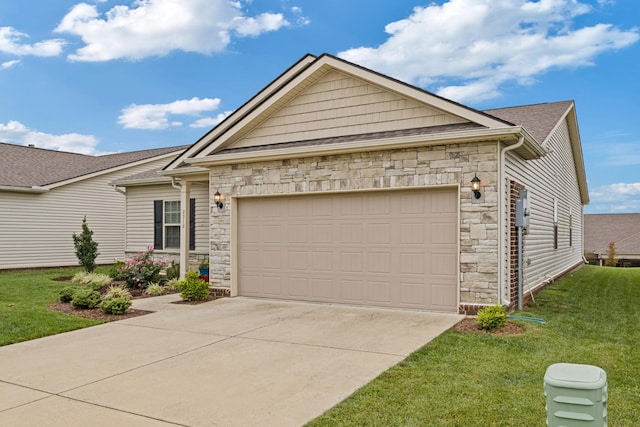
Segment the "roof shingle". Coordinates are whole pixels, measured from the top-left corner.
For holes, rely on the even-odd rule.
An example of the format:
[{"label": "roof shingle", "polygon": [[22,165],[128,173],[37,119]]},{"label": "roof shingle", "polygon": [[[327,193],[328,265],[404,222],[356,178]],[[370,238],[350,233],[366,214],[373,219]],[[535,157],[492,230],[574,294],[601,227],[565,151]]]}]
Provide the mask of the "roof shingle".
[{"label": "roof shingle", "polygon": [[44,186],[102,171],[162,155],[183,150],[189,146],[177,146],[105,155],[95,156],[37,148],[5,143],[0,143],[0,186],[29,188],[36,186]]}]

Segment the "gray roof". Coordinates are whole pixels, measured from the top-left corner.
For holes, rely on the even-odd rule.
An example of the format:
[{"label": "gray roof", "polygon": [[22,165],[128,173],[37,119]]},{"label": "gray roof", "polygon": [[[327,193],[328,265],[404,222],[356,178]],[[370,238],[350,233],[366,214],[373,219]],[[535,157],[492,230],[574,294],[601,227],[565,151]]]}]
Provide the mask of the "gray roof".
[{"label": "gray roof", "polygon": [[640,213],[631,213],[627,214],[584,214],[584,237],[585,251],[603,254],[607,253],[607,247],[610,242],[614,242],[616,250],[619,254],[636,255],[640,256]]},{"label": "gray roof", "polygon": [[0,143],[0,186],[29,188],[49,185],[118,167],[170,153],[184,150],[187,146],[177,146],[113,154],[97,156],[92,156],[80,154],[5,143]]},{"label": "gray roof", "polygon": [[545,103],[521,106],[484,110],[483,112],[509,122],[523,127],[535,138],[538,143],[543,144],[549,135],[573,103],[573,101],[561,101],[559,102]]}]

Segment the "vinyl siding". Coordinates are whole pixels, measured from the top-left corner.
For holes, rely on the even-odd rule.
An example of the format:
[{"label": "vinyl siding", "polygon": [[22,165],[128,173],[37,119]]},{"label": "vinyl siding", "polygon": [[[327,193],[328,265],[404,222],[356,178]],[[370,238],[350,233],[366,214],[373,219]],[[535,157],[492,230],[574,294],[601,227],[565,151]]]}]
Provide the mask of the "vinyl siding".
[{"label": "vinyl siding", "polygon": [[54,188],[48,192],[39,194],[0,192],[0,269],[78,265],[72,238],[72,233],[80,233],[82,220],[85,215],[90,229],[94,231],[94,240],[98,242],[99,255],[97,262],[103,264],[113,262],[114,258],[122,258],[124,254],[125,232],[125,196],[115,191],[108,183],[135,174],[164,166],[168,162],[167,157],[157,160]]},{"label": "vinyl siding", "polygon": [[[536,160],[525,161],[510,152],[506,156],[507,192],[509,179],[515,181],[525,186],[529,193],[529,205],[531,214],[529,234],[525,236],[524,269],[524,289],[533,289],[581,261],[583,254],[583,207],[581,202],[574,160],[571,149],[567,125],[564,121],[554,132],[548,140],[545,146],[549,151],[548,155]],[[554,250],[554,199],[558,200],[558,248]],[[569,232],[570,212],[572,212],[573,243],[570,247]],[[509,220],[505,222],[507,240],[504,242],[507,252],[509,247]],[[508,277],[508,266],[505,266],[505,277]],[[508,218],[508,202],[505,217]]]},{"label": "vinyl siding", "polygon": [[450,124],[467,122],[466,120],[410,99],[342,73],[331,71],[307,88],[241,139],[233,144],[234,147],[243,147],[356,134]]},{"label": "vinyl siding", "polygon": [[[169,184],[161,185],[131,186],[127,188],[126,217],[126,252],[139,252],[154,244],[154,200],[175,201],[180,201],[180,192]],[[209,219],[208,215],[209,209],[209,202],[208,183],[192,183],[190,198],[195,198],[196,213],[195,211],[196,224],[195,253],[208,254],[209,232]],[[159,250],[158,253],[179,253],[178,249]]]}]

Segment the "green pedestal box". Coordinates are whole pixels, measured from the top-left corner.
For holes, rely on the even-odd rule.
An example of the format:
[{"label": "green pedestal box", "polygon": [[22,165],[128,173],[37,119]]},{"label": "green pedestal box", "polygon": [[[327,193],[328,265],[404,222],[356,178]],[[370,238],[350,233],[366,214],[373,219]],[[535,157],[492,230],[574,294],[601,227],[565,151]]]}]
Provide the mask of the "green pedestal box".
[{"label": "green pedestal box", "polygon": [[608,397],[606,373],[601,368],[589,365],[561,363],[548,366],[544,379],[544,392],[546,397],[547,425],[551,427],[607,427],[607,401]]}]

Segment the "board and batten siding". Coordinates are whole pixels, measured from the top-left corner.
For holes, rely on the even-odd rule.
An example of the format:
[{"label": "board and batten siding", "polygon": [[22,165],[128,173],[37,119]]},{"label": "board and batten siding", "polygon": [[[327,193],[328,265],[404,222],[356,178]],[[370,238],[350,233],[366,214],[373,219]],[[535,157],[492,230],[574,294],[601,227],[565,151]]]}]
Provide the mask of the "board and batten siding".
[{"label": "board and batten siding", "polygon": [[[539,159],[526,161],[509,152],[506,157],[506,189],[508,194],[509,181],[512,180],[524,186],[528,190],[529,204],[531,214],[529,233],[524,236],[525,246],[523,261],[524,267],[524,290],[533,289],[581,262],[583,255],[583,210],[573,155],[571,149],[568,127],[565,120],[552,134],[545,145],[549,153]],[[554,200],[557,200],[558,212],[558,248],[554,249]],[[509,221],[505,221],[506,233],[505,249],[509,250]],[[507,199],[505,216],[509,219],[508,212],[509,206],[507,193]],[[505,267],[505,277],[508,277],[508,261]],[[570,223],[572,230],[572,242],[570,242]]]},{"label": "board and batten siding", "polygon": [[[154,200],[173,201],[180,201],[180,191],[169,184],[133,186],[127,187],[126,223],[126,253],[145,251],[149,246],[153,246],[154,238]],[[208,183],[195,182],[191,185],[190,198],[195,198],[195,217],[196,221],[195,232],[195,248],[194,252],[208,255],[209,251],[209,194]],[[179,254],[179,249],[156,250],[157,253],[164,253]]]},{"label": "board and batten siding", "polygon": [[129,176],[164,166],[168,160],[164,157],[149,162],[103,174],[57,187],[41,194],[12,192],[0,192],[0,269],[38,267],[71,266],[78,265],[72,237],[73,233],[81,233],[82,218],[86,215],[89,228],[94,232],[93,238],[99,245],[97,263],[106,264],[124,256],[125,238],[125,196],[115,191],[109,183]]},{"label": "board and batten siding", "polygon": [[233,144],[234,148],[349,135],[460,123],[467,121],[450,114],[356,78],[336,71],[330,71],[313,84],[307,88],[241,139]]}]

